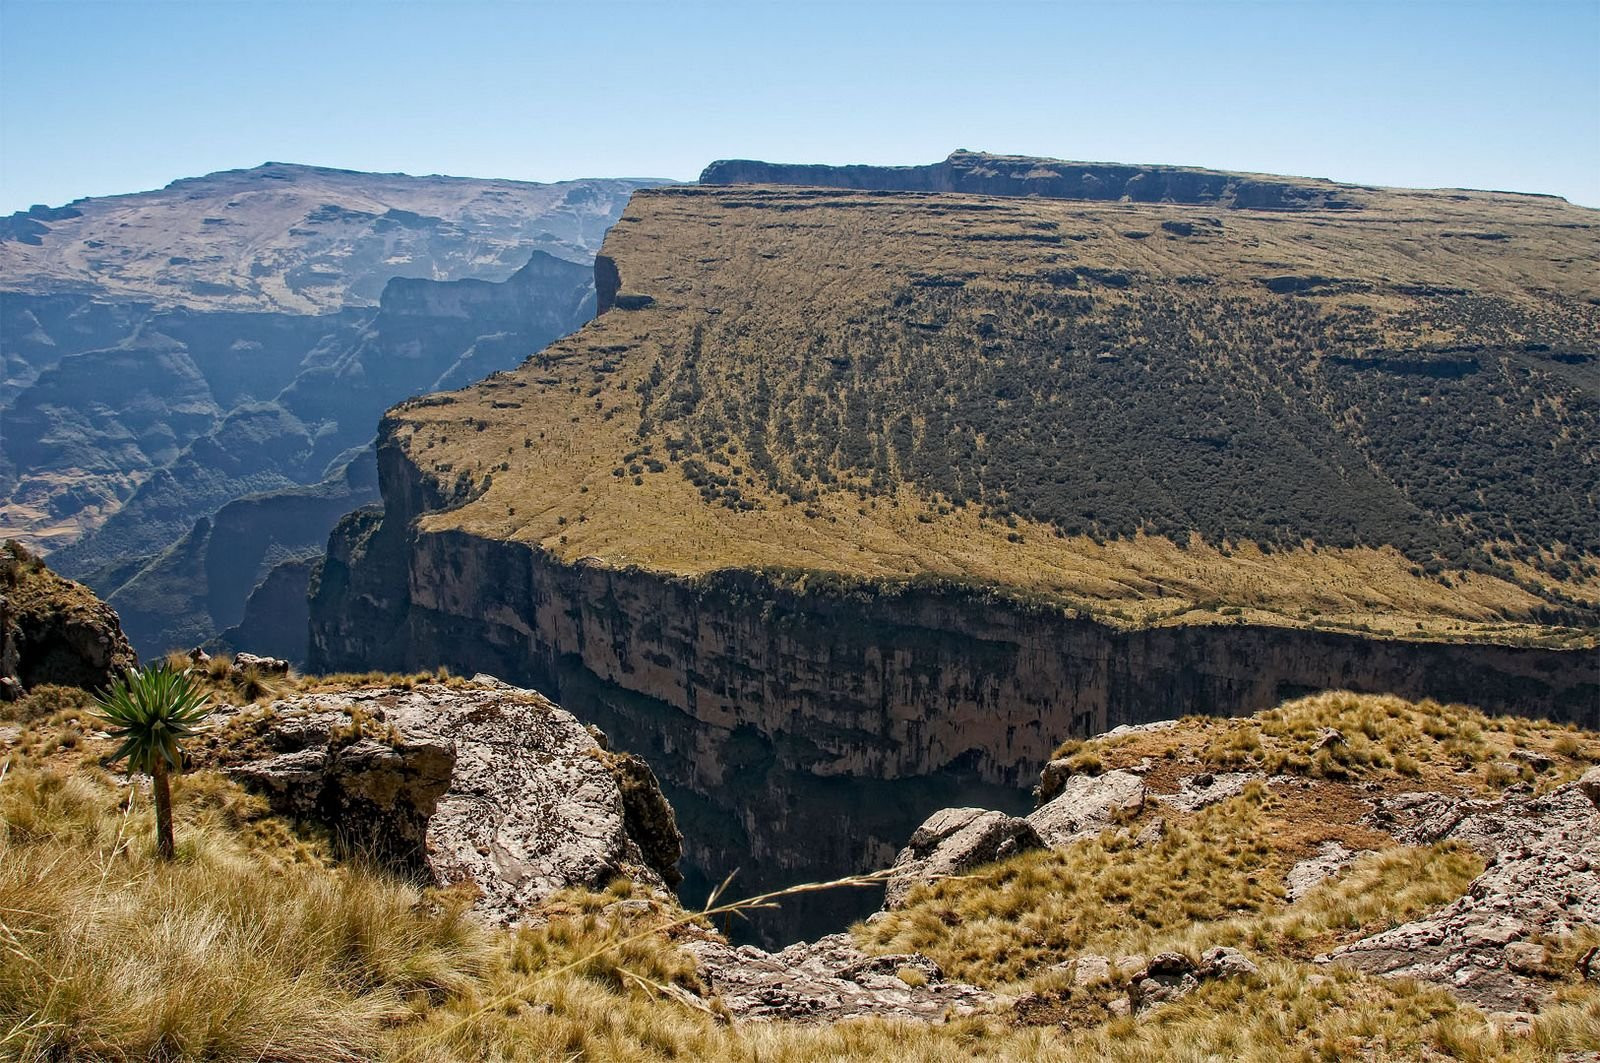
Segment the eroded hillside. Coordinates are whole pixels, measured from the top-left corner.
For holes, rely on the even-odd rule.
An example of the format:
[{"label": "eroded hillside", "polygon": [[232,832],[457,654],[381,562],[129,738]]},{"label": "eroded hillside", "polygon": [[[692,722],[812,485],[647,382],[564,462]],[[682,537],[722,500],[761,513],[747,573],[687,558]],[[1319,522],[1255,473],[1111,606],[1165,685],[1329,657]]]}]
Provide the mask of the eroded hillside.
[{"label": "eroded hillside", "polygon": [[650,190],[637,194],[600,258],[601,320],[512,373],[397,409],[388,437],[462,505],[424,524],[534,544],[556,556],[691,575],[728,567],[823,571],[882,581],[937,576],[1059,601],[1132,623],[1247,620],[1456,637],[1551,637],[1551,624],[1592,627],[1600,582],[1594,526],[1600,295],[1593,267],[1600,224],[1593,212],[1543,197],[1347,188],[1340,208],[1274,212],[1184,205],[736,187]]},{"label": "eroded hillside", "polygon": [[61,208],[39,207],[0,219],[0,289],[37,294],[81,294],[191,309],[316,314],[375,302],[393,277],[502,280],[526,262],[532,249],[587,264],[627,194],[648,180],[584,180],[546,184],[517,181],[370,173],[282,163],[177,180],[160,190],[78,200]]}]

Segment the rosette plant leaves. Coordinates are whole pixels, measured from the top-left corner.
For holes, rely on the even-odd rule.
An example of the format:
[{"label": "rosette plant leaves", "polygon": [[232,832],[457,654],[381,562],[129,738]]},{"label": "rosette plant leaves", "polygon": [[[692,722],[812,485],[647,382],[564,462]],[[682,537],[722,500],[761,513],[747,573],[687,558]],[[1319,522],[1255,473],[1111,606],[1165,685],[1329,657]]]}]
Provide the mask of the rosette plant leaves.
[{"label": "rosette plant leaves", "polygon": [[146,774],[152,778],[156,812],[158,852],[162,859],[171,860],[176,856],[169,776],[182,770],[182,741],[199,734],[201,720],[207,715],[209,697],[187,672],[176,671],[164,665],[131,669],[95,698],[99,719],[106,724],[112,737],[121,741],[107,761],[112,765],[126,757],[129,771]]}]

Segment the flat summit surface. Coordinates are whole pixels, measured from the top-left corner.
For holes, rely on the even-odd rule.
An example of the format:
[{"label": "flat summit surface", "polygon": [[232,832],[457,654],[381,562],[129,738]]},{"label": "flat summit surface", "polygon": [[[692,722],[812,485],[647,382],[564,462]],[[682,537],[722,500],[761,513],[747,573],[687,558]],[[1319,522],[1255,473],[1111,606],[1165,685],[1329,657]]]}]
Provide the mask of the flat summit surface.
[{"label": "flat summit surface", "polygon": [[1552,198],[1493,193],[1337,188],[1336,206],[1259,209],[1227,205],[742,185],[663,188],[636,193],[596,264],[602,316],[510,373],[392,410],[387,437],[459,504],[423,524],[532,543],[559,556],[694,575],[732,566],[888,582],[935,577],[1079,607],[1117,623],[1261,622],[1443,637],[1570,639],[1593,627],[1600,582],[1595,492],[1600,390],[1600,214]]},{"label": "flat summit surface", "polygon": [[353,305],[375,305],[385,283],[393,277],[504,280],[538,249],[574,261],[588,261],[631,190],[651,181],[604,179],[541,184],[517,181],[370,173],[269,162],[258,167],[178,180],[159,190],[80,200],[61,208],[37,208],[0,219],[0,289],[42,294],[79,293],[197,309],[322,313]]}]

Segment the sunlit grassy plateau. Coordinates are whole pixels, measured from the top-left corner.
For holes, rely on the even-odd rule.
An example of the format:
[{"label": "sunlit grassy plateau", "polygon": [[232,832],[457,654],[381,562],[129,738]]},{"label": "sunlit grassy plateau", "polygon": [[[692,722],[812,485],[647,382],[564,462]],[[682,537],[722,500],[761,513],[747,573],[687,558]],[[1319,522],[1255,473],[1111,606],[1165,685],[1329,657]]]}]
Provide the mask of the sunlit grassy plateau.
[{"label": "sunlit grassy plateau", "polygon": [[640,191],[607,241],[600,269],[616,268],[614,309],[512,372],[394,409],[386,437],[458,507],[423,524],[537,544],[570,562],[586,557],[689,576],[730,566],[881,581],[927,578],[965,582],[1080,609],[1114,624],[1243,623],[1333,627],[1407,636],[1592,644],[1600,592],[1596,506],[1600,218],[1555,198],[1347,188],[1349,209],[1281,212],[1179,206],[810,189],[706,187]]}]

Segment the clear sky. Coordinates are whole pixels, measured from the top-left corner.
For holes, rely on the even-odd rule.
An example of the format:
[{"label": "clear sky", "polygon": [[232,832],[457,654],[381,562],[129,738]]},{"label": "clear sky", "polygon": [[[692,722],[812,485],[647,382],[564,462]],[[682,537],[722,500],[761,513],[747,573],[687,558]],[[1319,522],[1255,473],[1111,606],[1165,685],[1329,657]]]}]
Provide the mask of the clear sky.
[{"label": "clear sky", "polygon": [[1203,0],[1067,2],[766,2],[556,3],[425,0],[117,0],[0,0],[0,214],[32,204],[157,187],[175,178],[274,160],[372,170],[549,180],[588,176],[694,177],[708,161],[727,156],[798,162],[924,163],[959,147],[1100,161],[1163,162],[1415,186],[1455,185],[1553,193],[1600,207],[1600,0]]}]

